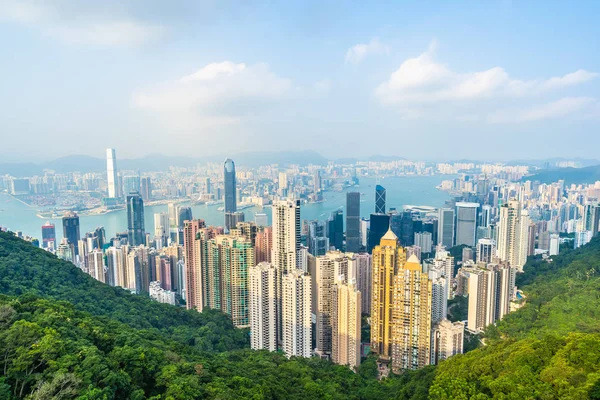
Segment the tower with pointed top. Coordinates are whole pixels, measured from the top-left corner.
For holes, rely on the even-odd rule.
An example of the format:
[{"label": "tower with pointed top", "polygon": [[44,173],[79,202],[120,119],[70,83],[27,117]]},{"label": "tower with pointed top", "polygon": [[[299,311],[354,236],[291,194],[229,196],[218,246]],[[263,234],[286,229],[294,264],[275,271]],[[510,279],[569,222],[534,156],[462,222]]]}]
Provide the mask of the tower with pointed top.
[{"label": "tower with pointed top", "polygon": [[393,292],[394,277],[396,272],[403,267],[406,262],[406,254],[403,248],[399,246],[398,239],[396,235],[389,229],[386,234],[382,237],[379,244],[373,248],[372,259],[372,279],[371,322],[371,350],[379,355],[380,360],[390,362],[392,354],[392,332]]},{"label": "tower with pointed top", "polygon": [[405,251],[399,244],[397,236],[389,229],[381,239],[379,244],[373,249],[372,264],[371,333],[371,350],[379,355],[380,363],[391,364],[392,370],[396,372],[407,369],[417,369],[429,364],[430,358],[432,282],[424,272],[418,259],[414,254],[407,260]]}]

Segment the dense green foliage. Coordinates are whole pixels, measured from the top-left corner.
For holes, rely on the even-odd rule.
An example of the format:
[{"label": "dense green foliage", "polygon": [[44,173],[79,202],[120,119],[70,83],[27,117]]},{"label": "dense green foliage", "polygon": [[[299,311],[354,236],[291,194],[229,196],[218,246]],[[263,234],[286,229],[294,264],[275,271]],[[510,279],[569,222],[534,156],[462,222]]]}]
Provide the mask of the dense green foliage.
[{"label": "dense green foliage", "polygon": [[148,330],[157,333],[165,334],[186,344],[191,344],[204,351],[224,351],[247,346],[248,342],[247,332],[233,329],[233,325],[230,319],[222,313],[211,310],[201,313],[154,302],[147,297],[134,295],[123,289],[102,284],[81,271],[72,264],[58,259],[43,250],[35,248],[6,233],[0,233],[0,293],[15,296],[30,293],[59,300],[69,301],[78,309],[99,316],[107,317],[126,324],[133,328]]},{"label": "dense green foliage", "polygon": [[288,359],[280,353],[257,352],[247,349],[247,331],[234,329],[229,317],[215,311],[194,312],[154,302],[143,296],[131,295],[126,291],[99,283],[70,264],[7,234],[0,232],[0,294],[0,335],[0,399],[144,399],[220,399],[243,398],[268,399],[306,399],[310,398],[351,399],[413,398],[426,400],[435,369],[429,368],[379,381],[375,358],[366,359],[356,374],[348,368],[317,359]]},{"label": "dense green foliage", "polygon": [[[347,368],[317,359],[286,358],[281,353],[257,352],[247,349],[247,331],[234,329],[228,317],[215,311],[196,313],[161,304],[97,282],[71,265],[4,233],[0,233],[0,311],[0,399],[217,399],[247,398],[260,399],[494,399],[542,398],[547,399],[600,399],[600,237],[585,247],[554,257],[552,264],[537,258],[530,260],[517,282],[526,294],[526,305],[486,331],[484,346],[431,367],[379,381],[375,357],[366,358],[356,373]],[[480,338],[474,337],[466,344],[470,348],[476,348]]]},{"label": "dense green foliage", "polygon": [[569,251],[557,257],[550,263],[539,258],[531,259],[525,267],[525,272],[518,275],[517,282],[526,292],[526,305],[519,310],[508,315],[495,326],[488,327],[485,334],[487,345],[464,355],[454,357],[438,365],[430,394],[432,399],[486,399],[491,398],[514,399],[538,398],[547,399],[575,399],[600,398],[600,238],[596,238],[585,247]]}]

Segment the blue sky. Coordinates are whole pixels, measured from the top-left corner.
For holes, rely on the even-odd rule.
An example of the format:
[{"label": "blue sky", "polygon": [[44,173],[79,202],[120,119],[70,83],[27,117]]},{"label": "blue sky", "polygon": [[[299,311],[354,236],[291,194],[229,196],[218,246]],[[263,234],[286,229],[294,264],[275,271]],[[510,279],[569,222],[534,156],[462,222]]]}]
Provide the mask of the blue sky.
[{"label": "blue sky", "polygon": [[77,0],[0,0],[0,147],[3,160],[44,160],[70,154],[104,155],[104,147],[115,147],[120,157],[136,157],[158,152],[170,155],[234,154],[242,151],[312,149],[330,157],[382,154],[432,160],[466,158],[501,160],[521,158],[570,157],[600,158],[600,51],[600,5],[596,2],[508,2],[302,2],[105,0],[101,2]]}]

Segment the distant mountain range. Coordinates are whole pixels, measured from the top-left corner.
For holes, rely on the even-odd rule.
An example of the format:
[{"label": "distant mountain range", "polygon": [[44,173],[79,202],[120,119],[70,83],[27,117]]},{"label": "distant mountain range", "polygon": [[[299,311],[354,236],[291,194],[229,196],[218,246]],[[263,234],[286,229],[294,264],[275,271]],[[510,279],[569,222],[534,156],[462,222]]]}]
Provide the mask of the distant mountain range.
[{"label": "distant mountain range", "polygon": [[[76,172],[100,172],[106,169],[106,159],[83,155],[73,155],[59,158],[55,160],[38,164],[29,162],[25,163],[0,163],[0,175],[6,174],[17,177],[43,175],[45,170],[52,170],[57,173]],[[265,151],[261,152],[247,152],[229,156],[234,160],[237,166],[254,168],[263,165],[277,164],[282,166],[294,164],[305,166],[310,164],[317,165],[327,165],[329,159],[314,151],[286,151],[278,152]],[[197,157],[167,156],[160,154],[151,154],[137,159],[119,159],[117,153],[117,166],[120,171],[130,170],[143,172],[165,170],[172,166],[179,167],[190,167],[209,162],[223,162],[228,156],[220,155]],[[402,157],[392,156],[374,155],[364,160],[382,162],[404,160]],[[334,161],[343,164],[354,164],[360,159],[354,158],[345,158]]]},{"label": "distant mountain range", "polygon": [[[55,160],[38,164],[32,163],[0,163],[0,175],[8,174],[17,177],[39,175],[43,175],[44,170],[52,170],[58,173],[75,172],[100,172],[106,170],[106,163],[105,159],[82,155],[74,155],[59,158]],[[283,152],[247,152],[231,156],[238,166],[256,167],[261,165],[274,164],[284,165],[297,164],[304,166],[309,164],[326,165],[328,160],[316,152],[312,151],[285,151]],[[117,159],[118,170],[158,171],[166,169],[171,166],[182,167],[189,167],[199,164],[210,162],[223,162],[228,157],[220,155],[216,156],[196,157],[167,156],[159,154],[152,154],[136,159]]]},{"label": "distant mountain range", "polygon": [[[327,165],[328,161],[334,161],[339,164],[354,164],[360,161],[385,162],[398,161],[407,159],[399,156],[374,155],[367,157],[348,157],[336,159],[329,159],[314,151],[283,151],[279,152],[269,151],[240,153],[235,155],[216,155],[192,157],[178,156],[168,156],[160,154],[151,154],[140,158],[128,159],[117,159],[118,169],[122,171],[130,170],[144,172],[165,170],[172,166],[179,167],[189,167],[210,162],[222,162],[229,156],[235,161],[237,166],[254,168],[263,165],[277,164],[283,166],[294,164],[305,166],[310,164],[317,165]],[[22,163],[0,163],[0,176],[6,174],[17,177],[43,175],[45,170],[51,170],[57,173],[76,172],[100,172],[106,169],[106,159],[83,155],[72,155],[41,163],[26,162]],[[541,160],[519,160],[504,162],[508,165],[526,165],[538,167],[546,167],[562,161],[576,161],[586,168],[600,164],[600,160],[573,158],[552,158]],[[565,173],[576,180],[585,179],[589,171],[585,168],[564,168],[562,169],[550,169],[546,171],[540,171],[535,175],[540,175],[544,179],[548,179],[546,173],[559,174]],[[471,163],[480,164],[484,161],[461,159],[444,162],[453,163]],[[592,173],[588,179],[596,179]]]},{"label": "distant mountain range", "polygon": [[543,183],[551,183],[560,180],[564,180],[566,184],[578,184],[593,183],[600,180],[600,165],[591,166],[582,168],[557,168],[538,171],[537,173],[522,178],[523,181],[529,180],[534,181],[539,181]]}]

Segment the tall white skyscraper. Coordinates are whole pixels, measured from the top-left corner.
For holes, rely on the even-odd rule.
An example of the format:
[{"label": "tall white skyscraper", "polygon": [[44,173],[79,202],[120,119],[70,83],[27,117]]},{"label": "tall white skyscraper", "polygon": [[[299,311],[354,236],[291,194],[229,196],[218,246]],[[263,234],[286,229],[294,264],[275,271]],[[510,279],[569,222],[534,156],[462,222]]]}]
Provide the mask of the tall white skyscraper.
[{"label": "tall white skyscraper", "polygon": [[429,278],[432,282],[432,306],[431,323],[434,324],[439,322],[447,316],[448,293],[447,295],[448,286],[447,281],[445,277],[441,276],[437,270],[431,270],[429,273]]},{"label": "tall white skyscraper", "polygon": [[[281,309],[282,307],[282,279],[286,273],[297,270],[298,264],[298,254],[300,250],[301,242],[300,209],[300,201],[281,200],[273,202],[272,209],[272,239],[271,262],[277,270],[277,278],[278,282],[277,286],[278,310],[277,314],[278,320],[278,327],[283,327],[281,319],[282,315]],[[278,334],[279,341],[281,339],[281,329]]]},{"label": "tall white skyscraper", "polygon": [[475,332],[480,332],[486,327],[495,322],[495,314],[496,300],[495,293],[496,285],[495,274],[487,269],[477,268],[471,268],[467,271],[463,271],[467,277],[468,281],[468,295],[469,299],[468,310],[468,322],[467,326],[470,331]]},{"label": "tall white skyscraper", "polygon": [[107,158],[107,178],[108,198],[115,198],[119,195],[118,191],[117,164],[116,157],[116,153],[115,149],[110,148],[106,150]]},{"label": "tall white skyscraper", "polygon": [[551,234],[550,237],[550,247],[549,254],[550,256],[557,255],[559,254],[560,244],[560,239],[559,234]]},{"label": "tall white skyscraper", "polygon": [[276,307],[277,303],[276,298],[277,272],[274,266],[266,262],[262,262],[255,266],[251,266],[249,270],[248,286],[249,288],[249,306],[251,341],[251,348],[255,350],[266,349],[270,351],[277,351],[277,322]]},{"label": "tall white skyscraper", "polygon": [[282,279],[282,349],[288,357],[297,356],[309,358],[312,352],[311,344],[312,340],[311,311],[311,284],[309,275],[299,270],[289,271]]},{"label": "tall white skyscraper", "polygon": [[273,264],[278,270],[284,274],[297,268],[297,258],[301,243],[300,208],[300,201],[284,200],[273,202],[272,208],[273,244],[271,258]]},{"label": "tall white skyscraper", "polygon": [[526,210],[522,210],[520,201],[515,200],[511,200],[500,207],[500,219],[498,225],[498,235],[497,254],[500,260],[509,262],[514,267],[520,269],[524,266],[527,260],[528,244],[528,236],[529,218]]}]

